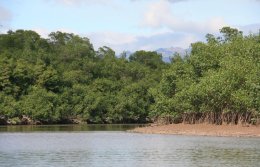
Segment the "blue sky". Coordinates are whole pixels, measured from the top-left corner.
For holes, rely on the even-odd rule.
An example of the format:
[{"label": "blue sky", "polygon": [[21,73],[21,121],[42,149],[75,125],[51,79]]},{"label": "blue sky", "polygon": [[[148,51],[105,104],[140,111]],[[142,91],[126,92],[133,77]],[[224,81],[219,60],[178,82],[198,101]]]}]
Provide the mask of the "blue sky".
[{"label": "blue sky", "polygon": [[176,47],[188,48],[192,42],[203,40],[206,33],[218,34],[218,30],[224,26],[230,26],[240,29],[246,33],[253,32],[257,32],[260,27],[260,0],[0,0],[0,32],[6,32],[6,30],[27,29],[35,30],[45,38],[52,31],[58,31],[70,32],[90,38],[95,48],[97,48],[105,45],[110,47],[119,53],[125,50],[133,51],[142,49],[147,50],[154,50],[159,48]]}]

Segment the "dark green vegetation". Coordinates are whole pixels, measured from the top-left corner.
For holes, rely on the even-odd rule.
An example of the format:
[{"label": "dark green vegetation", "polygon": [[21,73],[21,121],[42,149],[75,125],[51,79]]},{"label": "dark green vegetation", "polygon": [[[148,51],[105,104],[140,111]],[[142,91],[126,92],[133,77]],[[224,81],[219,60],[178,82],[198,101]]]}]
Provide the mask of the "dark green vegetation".
[{"label": "dark green vegetation", "polygon": [[182,58],[177,53],[170,64],[164,63],[161,56],[155,52],[137,51],[127,59],[123,53],[120,57],[115,57],[115,53],[111,48],[103,47],[95,51],[87,38],[83,38],[73,34],[59,32],[51,33],[48,39],[43,39],[33,31],[18,30],[14,32],[10,31],[6,34],[0,34],[0,123],[20,124],[41,123],[68,123],[81,121],[91,123],[140,123],[161,120],[169,122],[185,122],[189,123],[206,122],[217,124],[228,123],[257,123],[260,116],[260,35],[243,36],[242,32],[228,27],[221,28],[222,37],[215,37],[210,34],[206,35],[207,43],[199,42],[192,44],[192,53]]},{"label": "dark green vegetation", "polygon": [[59,124],[57,125],[26,125],[6,126],[0,126],[0,133],[3,132],[50,132],[77,132],[96,131],[125,131],[133,129],[139,127],[143,127],[147,125],[145,124]]},{"label": "dark green vegetation", "polygon": [[168,67],[161,59],[162,57],[154,52],[139,51],[132,55],[128,61],[123,54],[120,58],[115,57],[115,52],[111,49],[107,47],[103,47],[95,51],[92,45],[87,38],[82,38],[77,35],[59,32],[51,33],[48,39],[43,39],[36,33],[32,31],[17,30],[15,33],[11,31],[6,34],[0,34],[0,115],[2,122],[17,123],[25,124],[30,123],[68,123],[81,121],[91,123],[130,123],[145,122],[149,121],[149,109],[154,100],[148,90],[158,84],[161,78],[162,69]]}]

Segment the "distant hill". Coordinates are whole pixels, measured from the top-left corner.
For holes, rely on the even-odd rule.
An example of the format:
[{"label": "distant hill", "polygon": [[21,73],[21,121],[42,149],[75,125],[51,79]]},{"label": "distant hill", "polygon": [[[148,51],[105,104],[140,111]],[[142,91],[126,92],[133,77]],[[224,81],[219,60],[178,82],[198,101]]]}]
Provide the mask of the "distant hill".
[{"label": "distant hill", "polygon": [[168,48],[160,48],[156,50],[154,50],[158,53],[162,54],[163,57],[166,57],[173,56],[176,52],[182,55],[185,55],[186,53],[186,49],[185,49],[178,47],[172,47]]},{"label": "distant hill", "polygon": [[[179,53],[182,57],[183,56],[187,53],[189,54],[191,50],[190,48],[188,49],[184,49],[180,47],[171,47],[169,48],[161,48],[154,50],[158,53],[162,55],[162,58],[164,62],[170,62],[171,60],[171,59],[175,53]],[[134,53],[134,52],[129,51],[125,51],[126,58],[129,58],[130,55]]]},{"label": "distant hill", "polygon": [[182,57],[183,56],[187,53],[189,54],[191,50],[190,51],[190,47],[189,49],[184,49],[180,47],[172,47],[168,48],[160,48],[156,50],[154,50],[158,53],[162,54],[163,60],[165,62],[170,62],[171,58],[175,53],[179,53]]}]

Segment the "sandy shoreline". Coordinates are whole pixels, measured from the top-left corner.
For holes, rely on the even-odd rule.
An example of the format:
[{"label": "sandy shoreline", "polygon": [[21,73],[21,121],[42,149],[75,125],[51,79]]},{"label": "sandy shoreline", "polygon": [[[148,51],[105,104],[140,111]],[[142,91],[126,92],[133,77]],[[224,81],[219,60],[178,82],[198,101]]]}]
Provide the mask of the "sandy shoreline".
[{"label": "sandy shoreline", "polygon": [[136,128],[132,130],[129,131],[132,132],[138,133],[153,134],[169,134],[188,135],[211,136],[222,136],[243,137],[260,137],[260,126],[256,126],[250,125],[251,126],[233,125],[221,125],[201,124],[172,124],[168,125],[152,126],[142,127]]}]

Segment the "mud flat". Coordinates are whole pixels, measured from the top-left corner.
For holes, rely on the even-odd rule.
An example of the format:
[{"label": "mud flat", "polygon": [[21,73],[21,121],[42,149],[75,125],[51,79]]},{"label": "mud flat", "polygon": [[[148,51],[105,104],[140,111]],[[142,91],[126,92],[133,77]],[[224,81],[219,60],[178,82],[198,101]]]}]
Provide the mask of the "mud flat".
[{"label": "mud flat", "polygon": [[243,125],[222,125],[202,124],[171,124],[167,125],[153,125],[145,127],[139,127],[129,131],[132,132],[138,133],[153,134],[170,134],[185,135],[189,135],[210,136],[223,136],[244,137],[260,137],[260,126],[248,125],[247,126]]}]

